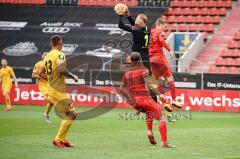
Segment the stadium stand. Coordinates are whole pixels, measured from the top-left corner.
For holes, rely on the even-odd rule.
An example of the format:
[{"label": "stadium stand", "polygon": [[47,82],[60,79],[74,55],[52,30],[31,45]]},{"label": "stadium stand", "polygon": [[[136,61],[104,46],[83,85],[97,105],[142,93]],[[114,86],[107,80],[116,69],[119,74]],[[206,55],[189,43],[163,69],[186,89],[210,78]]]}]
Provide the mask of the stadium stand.
[{"label": "stadium stand", "polygon": [[[217,1],[209,0],[199,0],[201,1],[193,0],[189,1],[183,0],[173,0],[170,4],[171,7],[168,10],[165,17],[167,22],[169,23],[168,29],[168,31],[173,32],[173,31],[188,32],[196,32],[196,31],[205,33],[204,34],[205,40],[209,39],[208,38],[209,33],[213,33],[217,28],[218,24],[220,24],[221,20],[221,17],[226,16],[227,12],[227,10],[232,8],[232,1],[230,0],[222,0]],[[176,30],[173,30],[169,29],[173,25],[177,25]]]},{"label": "stadium stand", "polygon": [[240,74],[240,36],[240,31],[234,34],[233,39],[229,41],[226,48],[221,51],[220,57],[218,57],[215,61],[214,65],[209,68],[209,72],[212,73],[216,73],[220,70],[219,69],[225,68],[225,73],[223,70],[221,73],[239,74]]},{"label": "stadium stand", "polygon": [[[209,39],[205,46],[198,56],[197,59],[197,63],[195,60],[190,67],[190,71],[192,72],[196,72],[223,73],[232,73],[232,74],[236,73],[240,74],[239,70],[240,70],[238,65],[239,59],[239,54],[240,44],[239,40],[240,32],[239,34],[240,28],[240,20],[239,22],[240,16],[239,12],[240,8],[240,3],[238,2],[232,2],[232,4],[236,3],[235,4],[232,8],[232,9],[224,20],[215,31],[211,39]],[[226,7],[230,7],[227,4]],[[220,3],[217,5],[220,6]]]}]

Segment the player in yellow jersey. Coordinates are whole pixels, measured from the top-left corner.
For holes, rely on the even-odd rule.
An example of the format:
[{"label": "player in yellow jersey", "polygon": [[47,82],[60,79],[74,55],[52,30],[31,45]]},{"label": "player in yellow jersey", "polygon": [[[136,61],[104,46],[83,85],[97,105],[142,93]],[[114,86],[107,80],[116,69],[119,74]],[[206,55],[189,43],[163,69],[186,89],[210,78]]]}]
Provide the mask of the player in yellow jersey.
[{"label": "player in yellow jersey", "polygon": [[[41,66],[44,66],[44,64],[43,60],[46,56],[48,53],[49,52],[43,52],[42,55],[42,60],[36,63],[33,70],[32,74],[32,78],[37,78],[38,80],[38,86],[39,90],[42,94],[45,100],[49,100],[47,98],[47,79],[45,79],[39,76],[39,71]],[[53,105],[53,104],[48,101],[48,104],[46,106],[45,111],[43,115],[46,123],[50,123],[49,117],[49,113]]]},{"label": "player in yellow jersey", "polygon": [[67,147],[74,147],[74,145],[70,143],[69,142],[67,136],[68,132],[73,121],[76,117],[73,111],[72,110],[72,103],[70,98],[70,94],[68,94],[66,90],[65,77],[67,77],[71,78],[76,82],[78,81],[78,77],[69,72],[66,67],[66,60],[65,56],[63,52],[61,52],[62,48],[62,39],[60,36],[56,35],[51,37],[51,43],[52,49],[49,53],[44,59],[44,67],[40,67],[40,76],[44,78],[47,74],[48,82],[48,98],[50,102],[54,104],[57,114],[63,119],[60,126],[58,133],[53,141],[53,143],[56,147],[60,148]]},{"label": "player in yellow jersey", "polygon": [[4,111],[9,111],[11,110],[11,106],[10,93],[12,85],[12,77],[15,83],[15,87],[18,87],[18,85],[15,74],[12,68],[13,67],[8,66],[7,60],[6,59],[2,59],[1,62],[2,68],[0,70],[0,82],[2,86],[2,92],[5,98],[6,107],[5,107]]}]

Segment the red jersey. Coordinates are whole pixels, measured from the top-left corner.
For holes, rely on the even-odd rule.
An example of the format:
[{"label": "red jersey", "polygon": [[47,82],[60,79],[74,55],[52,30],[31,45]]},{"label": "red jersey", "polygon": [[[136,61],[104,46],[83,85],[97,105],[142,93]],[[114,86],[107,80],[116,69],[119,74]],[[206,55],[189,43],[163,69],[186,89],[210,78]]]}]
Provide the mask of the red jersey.
[{"label": "red jersey", "polygon": [[124,85],[128,87],[130,97],[132,98],[141,97],[149,97],[150,95],[148,87],[145,83],[144,77],[149,76],[148,73],[148,69],[144,67],[135,67],[137,68],[132,68],[132,70],[128,71],[124,74],[123,81]]},{"label": "red jersey", "polygon": [[154,27],[151,31],[149,45],[149,55],[150,59],[154,57],[163,58],[165,58],[165,56],[163,52],[163,48],[167,49],[170,53],[171,50],[166,42],[165,43],[164,35],[155,28]]}]

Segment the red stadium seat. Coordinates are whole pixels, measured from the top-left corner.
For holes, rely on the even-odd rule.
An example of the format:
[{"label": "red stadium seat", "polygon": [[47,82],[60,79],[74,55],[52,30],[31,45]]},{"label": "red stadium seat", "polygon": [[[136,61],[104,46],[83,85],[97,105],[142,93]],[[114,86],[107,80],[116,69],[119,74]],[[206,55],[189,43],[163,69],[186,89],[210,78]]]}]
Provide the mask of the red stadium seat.
[{"label": "red stadium seat", "polygon": [[170,7],[166,13],[166,15],[173,15],[174,13],[174,9],[171,8]]},{"label": "red stadium seat", "polygon": [[231,52],[229,50],[223,49],[221,52],[221,56],[223,57],[227,57],[231,56]]},{"label": "red stadium seat", "polygon": [[215,7],[215,1],[211,0],[210,0],[208,1],[207,2],[207,7],[210,8]]},{"label": "red stadium seat", "polygon": [[240,58],[236,58],[238,59],[235,59],[235,64],[236,66],[240,66]]},{"label": "red stadium seat", "polygon": [[214,65],[212,66],[210,66],[208,72],[211,73],[218,73],[218,68]]},{"label": "red stadium seat", "polygon": [[236,33],[234,35],[234,40],[236,41],[240,40],[240,32]]},{"label": "red stadium seat", "polygon": [[179,25],[178,29],[180,32],[184,32],[188,31],[188,26],[186,25]]},{"label": "red stadium seat", "polygon": [[199,31],[202,32],[207,32],[207,28],[206,25],[200,25],[199,27]]},{"label": "red stadium seat", "polygon": [[218,0],[216,3],[216,7],[219,8],[220,8],[224,7],[224,3],[226,3],[221,0]]},{"label": "red stadium seat", "polygon": [[188,23],[193,23],[194,22],[194,18],[192,16],[188,16],[185,18],[185,22]]},{"label": "red stadium seat", "polygon": [[183,15],[191,15],[191,9],[189,8],[185,8],[183,11]]},{"label": "red stadium seat", "polygon": [[233,58],[225,58],[223,62],[223,65],[228,66],[234,66],[235,64],[235,60],[234,62]]},{"label": "red stadium seat", "polygon": [[179,7],[180,6],[180,2],[175,0],[170,2],[172,3],[171,4],[170,3],[171,7],[175,8],[173,7]]},{"label": "red stadium seat", "polygon": [[216,59],[215,62],[216,65],[219,66],[223,65],[224,60],[222,59],[224,58],[220,57]]},{"label": "red stadium seat", "polygon": [[232,1],[231,0],[227,0],[229,1],[224,2],[224,7],[227,8],[232,8]]},{"label": "red stadium seat", "polygon": [[237,48],[240,49],[240,41],[236,41],[237,45]]},{"label": "red stadium seat", "polygon": [[209,10],[209,15],[213,16],[218,15],[218,10],[216,8],[212,8],[210,9]]},{"label": "red stadium seat", "polygon": [[223,66],[219,68],[218,69],[218,73],[223,74],[227,73],[227,68]]},{"label": "red stadium seat", "polygon": [[234,50],[230,50],[231,52],[231,56],[234,57],[240,57],[240,50],[236,49]]},{"label": "red stadium seat", "polygon": [[169,31],[173,32],[177,31],[177,25],[173,24],[172,25],[168,25],[167,27]]},{"label": "red stadium seat", "polygon": [[230,49],[236,49],[237,47],[237,43],[234,41],[229,41],[228,44],[227,48],[228,47]]},{"label": "red stadium seat", "polygon": [[205,27],[207,27],[207,30],[205,31],[210,32],[214,32],[214,25],[213,24],[209,24]]},{"label": "red stadium seat", "polygon": [[182,9],[180,8],[175,8],[174,11],[174,15],[182,15],[183,13]]},{"label": "red stadium seat", "polygon": [[212,23],[217,24],[221,23],[220,22],[220,17],[218,16],[214,16],[212,19]]},{"label": "red stadium seat", "polygon": [[185,23],[185,18],[183,16],[179,16],[177,17],[176,18],[176,22],[179,23]]},{"label": "red stadium seat", "polygon": [[201,16],[196,16],[194,19],[196,24],[204,23],[203,22],[203,17]]},{"label": "red stadium seat", "polygon": [[200,15],[200,11],[201,12],[198,8],[193,8],[192,11],[192,15],[196,15],[194,16],[199,15]]},{"label": "red stadium seat", "polygon": [[188,2],[188,6],[191,8],[193,8],[197,6],[197,2],[194,0]]},{"label": "red stadium seat", "polygon": [[222,8],[218,10],[218,15],[223,16],[225,16],[227,12],[228,11],[224,8]]},{"label": "red stadium seat", "polygon": [[208,15],[209,11],[208,8],[205,8],[201,9],[201,10],[200,14],[204,16]]},{"label": "red stadium seat", "polygon": [[167,22],[170,23],[176,23],[176,21],[177,21],[175,16],[170,16],[167,18]]},{"label": "red stadium seat", "polygon": [[228,73],[233,74],[238,74],[239,69],[238,71],[237,67],[231,67],[228,69]]},{"label": "red stadium seat", "polygon": [[188,28],[189,32],[196,32],[198,30],[198,26],[194,24],[190,24],[192,25],[189,25],[189,30]]},{"label": "red stadium seat", "polygon": [[197,6],[201,8],[207,7],[206,6],[206,1],[204,0],[200,0],[199,2],[198,0]]},{"label": "red stadium seat", "polygon": [[188,7],[188,1],[184,0],[180,2],[180,6],[184,8],[187,7]]},{"label": "red stadium seat", "polygon": [[203,22],[206,24],[208,24],[212,22],[212,18],[210,16],[206,16],[203,18]]}]

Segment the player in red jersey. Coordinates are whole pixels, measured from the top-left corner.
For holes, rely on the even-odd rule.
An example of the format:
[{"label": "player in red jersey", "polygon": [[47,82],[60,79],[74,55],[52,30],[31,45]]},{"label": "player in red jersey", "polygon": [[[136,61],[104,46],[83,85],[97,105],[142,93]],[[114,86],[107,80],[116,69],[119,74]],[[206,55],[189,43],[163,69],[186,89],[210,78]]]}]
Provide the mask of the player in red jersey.
[{"label": "player in red jersey", "polygon": [[131,55],[131,61],[132,65],[129,71],[127,71],[124,75],[123,80],[123,84],[121,88],[121,91],[123,95],[127,98],[136,111],[137,115],[141,112],[147,113],[146,114],[146,120],[148,131],[148,137],[151,144],[156,145],[156,142],[154,138],[153,133],[152,127],[154,119],[159,120],[159,129],[161,136],[161,142],[162,140],[161,147],[164,148],[173,148],[177,147],[172,145],[167,142],[167,123],[166,121],[162,115],[162,108],[164,107],[165,103],[161,105],[157,103],[152,99],[150,94],[150,90],[154,92],[158,95],[160,95],[159,90],[155,89],[151,82],[151,78],[148,74],[148,69],[144,67],[142,61],[141,57],[139,53],[133,52]]},{"label": "player in red jersey", "polygon": [[[171,93],[172,99],[173,100],[172,105],[178,108],[182,108],[181,104],[180,104],[174,100],[176,100],[176,90],[173,77],[172,74],[171,68],[164,54],[163,49],[164,48],[168,51],[171,58],[174,58],[174,54],[171,50],[167,43],[165,41],[163,33],[166,26],[164,19],[160,18],[158,18],[156,22],[156,25],[151,31],[149,46],[149,50],[150,62],[153,74],[158,80],[158,84],[157,88],[160,93],[164,93],[163,82],[162,77],[164,77],[168,82]],[[164,99],[160,99],[164,102],[165,102]]]}]

